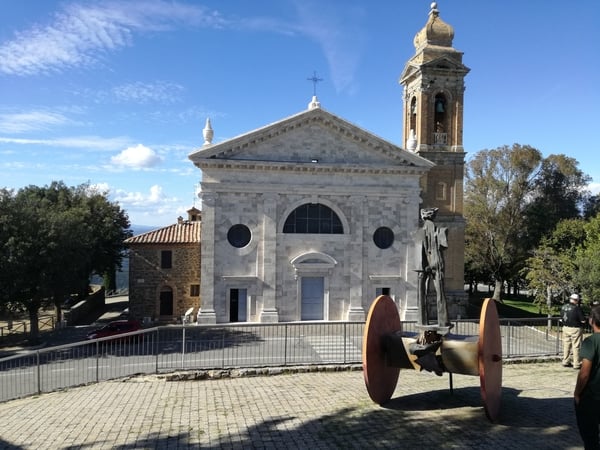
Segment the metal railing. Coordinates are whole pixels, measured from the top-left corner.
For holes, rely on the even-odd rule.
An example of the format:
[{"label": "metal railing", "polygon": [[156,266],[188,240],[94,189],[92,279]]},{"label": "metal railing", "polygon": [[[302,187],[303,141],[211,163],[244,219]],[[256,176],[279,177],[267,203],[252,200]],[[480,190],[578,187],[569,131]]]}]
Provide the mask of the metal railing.
[{"label": "metal railing", "polygon": [[434,144],[437,145],[447,145],[447,133],[440,132],[436,132],[433,134],[434,138]]},{"label": "metal railing", "polygon": [[[41,349],[0,359],[0,401],[139,374],[151,374],[178,371],[328,364],[360,364],[364,322],[297,322],[299,323],[194,325],[162,326],[121,335],[117,338],[106,338]],[[549,319],[513,319],[500,321],[504,359],[539,356],[556,356],[562,352],[560,329],[557,318]],[[462,320],[454,322],[453,335],[479,335],[478,321]],[[402,332],[414,333],[416,329],[414,322],[402,322]]]}]

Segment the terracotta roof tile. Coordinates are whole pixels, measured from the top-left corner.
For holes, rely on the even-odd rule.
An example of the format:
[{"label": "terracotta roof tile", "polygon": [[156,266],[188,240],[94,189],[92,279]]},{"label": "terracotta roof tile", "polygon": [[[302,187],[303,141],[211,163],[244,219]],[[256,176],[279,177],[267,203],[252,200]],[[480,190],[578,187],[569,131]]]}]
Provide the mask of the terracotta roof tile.
[{"label": "terracotta roof tile", "polygon": [[125,240],[125,244],[177,244],[200,243],[200,239],[201,221],[184,221],[172,225],[131,237]]}]

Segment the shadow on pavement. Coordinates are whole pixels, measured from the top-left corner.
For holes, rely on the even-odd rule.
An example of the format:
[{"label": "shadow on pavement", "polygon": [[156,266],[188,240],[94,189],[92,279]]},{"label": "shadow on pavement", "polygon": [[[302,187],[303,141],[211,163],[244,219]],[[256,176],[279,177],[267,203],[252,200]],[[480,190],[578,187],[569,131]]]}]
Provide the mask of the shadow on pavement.
[{"label": "shadow on pavement", "polygon": [[[503,414],[499,424],[492,424],[486,419],[479,396],[479,388],[458,388],[452,395],[446,390],[415,394],[393,399],[383,408],[362,412],[363,406],[340,409],[333,414],[319,416],[294,428],[288,423],[296,419],[292,410],[288,416],[269,419],[248,428],[241,435],[223,434],[200,447],[204,449],[229,448],[233,449],[256,448],[390,448],[530,448],[534,449],[565,448],[564,443],[576,448],[579,443],[571,402],[569,398],[547,399],[520,397],[521,391],[509,388],[503,390]],[[199,436],[208,434],[208,430],[201,429],[205,418],[198,417],[190,422],[190,431],[166,435],[150,433],[130,443],[115,447],[122,450],[138,448],[200,448],[196,443]],[[472,408],[458,414],[451,412],[452,408],[464,408],[466,404]],[[432,420],[432,411],[440,413],[437,419]],[[90,446],[102,445],[101,441]],[[549,434],[549,427],[555,427]]]}]

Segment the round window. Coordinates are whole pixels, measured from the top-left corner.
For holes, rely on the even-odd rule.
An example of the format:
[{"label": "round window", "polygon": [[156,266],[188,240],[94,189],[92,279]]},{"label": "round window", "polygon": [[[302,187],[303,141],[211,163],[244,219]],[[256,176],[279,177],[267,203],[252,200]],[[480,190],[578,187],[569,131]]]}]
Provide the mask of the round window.
[{"label": "round window", "polygon": [[380,227],[374,232],[373,236],[373,240],[376,246],[381,249],[386,249],[392,246],[394,239],[394,233],[390,228],[386,227]]},{"label": "round window", "polygon": [[251,239],[251,231],[246,225],[238,224],[231,227],[228,232],[227,237],[229,243],[233,246],[237,248],[241,248],[247,246]]}]

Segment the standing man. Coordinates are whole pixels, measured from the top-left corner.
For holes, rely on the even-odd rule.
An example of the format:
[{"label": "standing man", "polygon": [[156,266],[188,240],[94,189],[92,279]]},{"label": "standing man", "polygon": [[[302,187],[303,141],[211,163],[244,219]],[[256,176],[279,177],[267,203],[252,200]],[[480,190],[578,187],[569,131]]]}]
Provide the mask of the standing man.
[{"label": "standing man", "polygon": [[563,325],[563,357],[562,364],[565,368],[571,366],[575,369],[579,369],[581,365],[579,353],[581,347],[583,327],[585,323],[585,318],[582,310],[579,304],[579,294],[572,294],[568,303],[561,308],[561,317]]},{"label": "standing man", "polygon": [[596,449],[600,449],[599,429],[600,421],[600,306],[594,306],[591,311],[589,322],[593,330],[593,334],[585,339],[582,344],[581,353],[582,360],[581,367],[578,375],[574,393],[575,409],[578,428],[586,450]]}]

